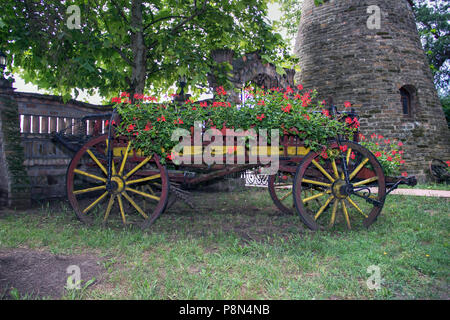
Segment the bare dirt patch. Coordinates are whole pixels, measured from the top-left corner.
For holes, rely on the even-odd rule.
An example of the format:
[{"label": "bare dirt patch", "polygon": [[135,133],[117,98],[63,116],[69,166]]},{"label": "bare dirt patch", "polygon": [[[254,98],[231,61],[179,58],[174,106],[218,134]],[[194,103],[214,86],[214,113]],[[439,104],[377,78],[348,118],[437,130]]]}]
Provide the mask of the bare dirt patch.
[{"label": "bare dirt patch", "polygon": [[67,268],[72,265],[77,265],[80,269],[80,273],[82,284],[95,277],[96,281],[92,284],[94,285],[102,280],[102,276],[105,272],[103,268],[99,263],[101,259],[95,256],[89,255],[75,255],[71,256],[55,255],[47,252],[24,249],[0,249],[0,299],[8,299],[12,298],[10,292],[12,288],[16,288],[21,297],[34,298],[48,298],[57,299],[62,297],[69,273],[67,273]]}]

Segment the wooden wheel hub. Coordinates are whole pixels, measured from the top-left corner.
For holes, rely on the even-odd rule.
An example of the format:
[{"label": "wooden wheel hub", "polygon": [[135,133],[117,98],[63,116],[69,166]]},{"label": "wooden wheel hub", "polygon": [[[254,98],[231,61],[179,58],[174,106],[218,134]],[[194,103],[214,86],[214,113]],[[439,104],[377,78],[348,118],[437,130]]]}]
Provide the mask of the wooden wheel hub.
[{"label": "wooden wheel hub", "polygon": [[348,197],[350,193],[353,188],[353,186],[352,184],[348,184],[347,186],[346,182],[340,179],[334,182],[332,186],[332,192],[335,197],[339,199],[344,199]]},{"label": "wooden wheel hub", "polygon": [[118,176],[119,175],[115,175],[111,177],[110,191],[115,194],[121,193],[124,191],[125,187],[125,182],[122,177]]}]

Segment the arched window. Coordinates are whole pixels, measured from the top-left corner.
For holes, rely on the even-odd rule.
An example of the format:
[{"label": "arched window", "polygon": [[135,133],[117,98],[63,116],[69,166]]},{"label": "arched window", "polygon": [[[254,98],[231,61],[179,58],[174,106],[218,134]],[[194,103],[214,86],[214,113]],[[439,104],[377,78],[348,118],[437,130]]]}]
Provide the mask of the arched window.
[{"label": "arched window", "polygon": [[404,115],[411,115],[411,95],[405,88],[401,88],[400,91],[401,98],[402,110]]},{"label": "arched window", "polygon": [[414,86],[410,85],[406,85],[399,89],[400,93],[400,99],[403,116],[412,117],[415,109],[417,108],[416,103],[417,105],[416,98],[416,89]]}]

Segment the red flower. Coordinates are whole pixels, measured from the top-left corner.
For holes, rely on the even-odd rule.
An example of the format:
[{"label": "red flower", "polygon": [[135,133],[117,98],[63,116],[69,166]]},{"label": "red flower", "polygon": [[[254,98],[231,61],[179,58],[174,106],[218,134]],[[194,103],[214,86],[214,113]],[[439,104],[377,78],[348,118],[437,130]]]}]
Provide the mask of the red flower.
[{"label": "red flower", "polygon": [[161,116],[161,117],[160,119],[158,116],[157,121],[165,122],[166,120],[164,116]]},{"label": "red flower", "polygon": [[390,156],[388,156],[387,159],[387,161],[391,161],[394,159]]},{"label": "red flower", "polygon": [[200,102],[200,107],[207,107],[207,105],[208,105],[206,101],[202,102]]},{"label": "red flower", "polygon": [[450,167],[450,160],[448,160],[447,162],[446,160],[446,164]]},{"label": "red flower", "polygon": [[408,176],[407,172],[403,172],[400,174],[404,177],[408,177]]},{"label": "red flower", "polygon": [[310,116],[308,114],[304,114],[303,116],[306,120],[310,120]]},{"label": "red flower", "polygon": [[294,97],[295,100],[301,99],[303,97],[299,94],[296,94]]},{"label": "red flower", "polygon": [[375,155],[377,157],[381,157],[382,153],[381,155],[381,152],[376,152]]},{"label": "red flower", "polygon": [[327,159],[328,157],[327,151],[325,150],[324,149],[321,153],[322,158]]},{"label": "red flower", "polygon": [[192,108],[193,111],[197,110],[197,109],[194,105]]},{"label": "red flower", "polygon": [[401,143],[400,141],[398,144],[399,147],[402,147],[403,145],[402,141]]},{"label": "red flower", "polygon": [[120,97],[128,97],[131,95],[129,93],[125,92],[121,92]]},{"label": "red flower", "polygon": [[405,160],[400,160],[400,164],[405,164]]},{"label": "red flower", "polygon": [[354,121],[349,117],[347,117],[345,121],[347,124],[350,124]]},{"label": "red flower", "polygon": [[149,121],[146,125],[146,126],[144,130],[144,131],[148,131],[152,129],[153,127]]},{"label": "red flower", "polygon": [[264,113],[259,116],[257,114],[256,117],[259,121],[262,121],[263,118],[265,118],[265,114]]},{"label": "red flower", "polygon": [[218,86],[220,87],[216,88],[216,91],[218,95],[225,95],[228,93],[224,90],[223,86]]},{"label": "red flower", "polygon": [[325,109],[322,109],[322,114],[326,116],[327,117],[331,116],[329,115],[329,111]]},{"label": "red flower", "polygon": [[344,103],[345,108],[350,108],[351,107],[351,103],[347,101]]},{"label": "red flower", "polygon": [[391,153],[394,157],[395,156],[397,152],[396,150],[392,150]]},{"label": "red flower", "polygon": [[390,144],[390,139],[386,139],[383,141],[387,144]]},{"label": "red flower", "polygon": [[117,97],[114,97],[111,99],[112,103],[121,103],[121,98]]},{"label": "red flower", "polygon": [[297,86],[298,91],[299,90],[303,90],[303,86],[304,85],[300,84],[298,85]]},{"label": "red flower", "polygon": [[348,147],[347,145],[344,145],[339,147],[342,152],[343,152],[347,151]]},{"label": "red flower", "polygon": [[135,129],[135,125],[134,124],[130,124],[127,129],[128,132],[130,132],[134,130]]},{"label": "red flower", "polygon": [[259,100],[257,104],[263,106],[265,106],[265,101],[263,100]]},{"label": "red flower", "polygon": [[350,158],[351,156],[352,161],[353,160],[357,157],[356,156],[354,152],[352,152]]},{"label": "red flower", "polygon": [[292,88],[289,86],[287,86],[286,91],[286,93],[293,93],[294,92]]},{"label": "red flower", "polygon": [[289,113],[291,111],[292,107],[291,103],[290,105],[289,103],[287,106],[283,108],[283,107],[281,108],[283,112],[284,111],[285,113]]}]

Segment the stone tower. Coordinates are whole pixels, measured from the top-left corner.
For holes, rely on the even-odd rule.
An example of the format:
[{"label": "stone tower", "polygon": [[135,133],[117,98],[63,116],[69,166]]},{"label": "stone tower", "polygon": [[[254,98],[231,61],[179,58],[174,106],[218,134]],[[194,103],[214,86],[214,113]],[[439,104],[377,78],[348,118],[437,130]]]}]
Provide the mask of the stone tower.
[{"label": "stone tower", "polygon": [[[317,88],[321,98],[333,97],[335,105],[342,106],[345,101],[350,101],[361,117],[361,129],[364,134],[378,133],[390,138],[401,139],[404,144],[407,173],[414,174],[422,181],[429,175],[428,167],[429,161],[434,157],[445,161],[450,159],[450,135],[442,108],[433,81],[432,75],[418,35],[410,0],[330,0],[316,7],[313,0],[303,0],[302,15],[297,38],[295,52],[300,59],[300,71],[296,76],[296,81],[309,89]],[[368,7],[373,5],[380,9],[379,26],[367,21],[376,17],[376,11],[368,11]]]}]

